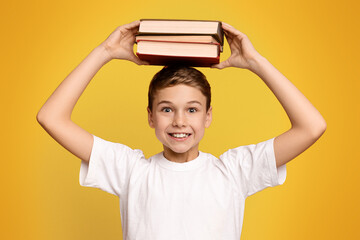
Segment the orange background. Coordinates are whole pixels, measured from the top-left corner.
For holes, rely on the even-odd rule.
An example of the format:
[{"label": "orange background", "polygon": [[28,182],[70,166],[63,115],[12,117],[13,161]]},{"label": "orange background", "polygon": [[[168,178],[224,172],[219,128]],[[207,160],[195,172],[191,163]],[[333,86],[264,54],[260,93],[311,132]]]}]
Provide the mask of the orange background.
[{"label": "orange background", "polygon": [[[2,3],[1,26],[1,84],[0,88],[2,165],[0,177],[2,185],[0,239],[88,239],[121,239],[121,225],[118,198],[96,189],[81,187],[78,182],[80,161],[64,149],[45,132],[36,121],[37,112],[61,81],[99,44],[118,26],[142,18],[212,19],[227,22],[248,35],[256,49],[297,86],[322,114],[328,123],[327,131],[312,147],[288,164],[288,175],[284,185],[265,190],[247,199],[242,239],[360,239],[358,228],[360,217],[359,201],[360,157],[358,143],[360,117],[359,104],[360,77],[359,70],[359,6],[357,1],[264,1],[219,1],[207,0],[174,2],[170,1],[20,1]],[[142,149],[147,157],[161,151],[162,147],[147,124],[146,113],[148,82],[161,67],[139,66],[129,62],[113,60],[100,70],[83,94],[73,112],[73,120],[88,131],[106,140],[123,143],[133,148]],[[269,139],[287,130],[291,123],[272,93],[257,76],[247,70],[237,69],[218,70],[201,68],[212,84],[214,121],[202,141],[201,150],[218,156],[228,149]],[[221,58],[226,59],[230,53],[227,44]]]}]

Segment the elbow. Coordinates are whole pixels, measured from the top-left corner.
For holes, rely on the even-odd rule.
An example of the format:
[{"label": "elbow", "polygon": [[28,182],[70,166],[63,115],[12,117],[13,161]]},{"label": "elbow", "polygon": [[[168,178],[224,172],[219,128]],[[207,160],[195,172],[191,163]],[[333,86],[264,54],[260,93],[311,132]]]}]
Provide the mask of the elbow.
[{"label": "elbow", "polygon": [[47,121],[48,117],[46,113],[45,115],[45,113],[42,108],[41,108],[37,114],[36,117],[37,122],[42,126],[44,126],[44,125]]},{"label": "elbow", "polygon": [[314,140],[316,140],[318,139],[323,135],[327,128],[327,124],[325,120],[323,118],[315,124],[314,125],[311,131],[310,130],[310,134]]},{"label": "elbow", "polygon": [[44,127],[47,123],[51,121],[49,118],[50,117],[46,114],[40,109],[41,110],[37,113],[36,118],[37,122],[42,126]]},{"label": "elbow", "polygon": [[44,118],[41,112],[41,110],[37,113],[36,118],[37,122],[41,125],[43,124],[44,120]]},{"label": "elbow", "polygon": [[326,121],[322,118],[320,120],[316,121],[314,121],[310,124],[308,124],[305,126],[300,127],[292,126],[292,129],[296,131],[297,132],[301,133],[302,136],[307,139],[313,143],[317,141],[324,133],[326,131],[327,127]]},{"label": "elbow", "polygon": [[51,113],[41,110],[43,109],[40,109],[36,116],[36,119],[39,124],[44,128],[46,129],[51,128],[58,125],[58,124],[62,124],[62,123],[71,121],[71,118],[63,117],[59,116],[59,114],[54,114],[56,113],[50,112]]},{"label": "elbow", "polygon": [[323,120],[322,129],[321,135],[325,132],[327,128],[327,124],[325,120]]},{"label": "elbow", "polygon": [[318,125],[319,125],[318,129],[319,127],[319,132],[320,136],[325,132],[327,128],[327,124],[324,118],[322,116],[321,118],[321,122],[320,120]]}]

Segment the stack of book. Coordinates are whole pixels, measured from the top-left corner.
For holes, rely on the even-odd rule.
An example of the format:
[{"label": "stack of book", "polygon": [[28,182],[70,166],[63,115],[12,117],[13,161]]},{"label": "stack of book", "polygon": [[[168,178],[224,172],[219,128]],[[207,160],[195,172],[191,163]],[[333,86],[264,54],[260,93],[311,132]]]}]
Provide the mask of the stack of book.
[{"label": "stack of book", "polygon": [[138,33],[136,36],[137,50],[136,54],[140,59],[148,62],[152,65],[167,65],[177,63],[185,64],[190,66],[207,67],[220,62],[220,53],[223,49],[224,35],[220,21],[182,20],[145,19],[141,19]]}]

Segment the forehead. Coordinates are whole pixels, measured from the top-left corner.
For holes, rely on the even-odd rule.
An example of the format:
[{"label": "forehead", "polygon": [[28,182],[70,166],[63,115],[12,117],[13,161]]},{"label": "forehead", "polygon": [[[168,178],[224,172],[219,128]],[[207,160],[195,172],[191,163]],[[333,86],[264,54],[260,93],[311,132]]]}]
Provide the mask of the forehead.
[{"label": "forehead", "polygon": [[154,103],[160,102],[163,101],[169,101],[173,103],[186,103],[192,101],[197,101],[205,105],[206,103],[206,98],[198,88],[182,84],[181,84],[173,86],[169,87],[168,87],[158,90],[154,96]]}]

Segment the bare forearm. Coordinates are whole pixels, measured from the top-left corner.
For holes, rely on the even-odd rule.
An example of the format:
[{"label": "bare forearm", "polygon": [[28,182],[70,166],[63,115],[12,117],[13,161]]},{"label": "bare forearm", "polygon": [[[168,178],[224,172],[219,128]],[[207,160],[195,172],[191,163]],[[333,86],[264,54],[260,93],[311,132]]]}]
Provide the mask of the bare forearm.
[{"label": "bare forearm", "polygon": [[275,95],[286,112],[292,125],[290,129],[275,137],[274,144],[274,150],[277,167],[285,164],[300,154],[313,144],[323,134],[326,129],[326,122],[318,111],[302,93],[282,74],[268,61],[257,52],[246,35],[228,24],[224,23],[222,25],[231,50],[231,54],[229,58],[219,64],[213,66],[221,69],[227,67],[236,67],[250,70],[259,76]]},{"label": "bare forearm", "polygon": [[39,121],[45,121],[54,119],[61,120],[71,120],[71,114],[78,100],[94,76],[101,68],[105,64],[112,59],[101,45],[94,49],[62,82],[48,99],[42,107],[39,112],[37,117]]},{"label": "bare forearm", "polygon": [[266,59],[262,57],[258,57],[252,64],[250,70],[257,74],[271,90],[282,105],[288,116],[293,128],[305,130],[312,134],[317,135],[322,133],[326,127],[325,121],[319,112],[303,94],[282,74]]},{"label": "bare forearm", "polygon": [[93,138],[92,134],[74,123],[71,119],[71,115],[76,103],[94,76],[101,68],[104,65],[112,59],[119,59],[128,60],[140,65],[145,63],[135,56],[133,49],[135,38],[140,21],[136,21],[117,27],[108,37],[108,38],[92,51],[61,83],[41,108],[37,115],[37,119],[41,126],[48,132],[50,136],[71,153],[78,157],[85,162],[89,162],[93,144]]}]

